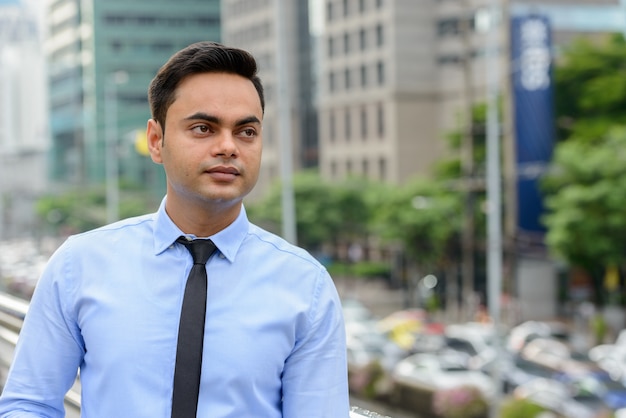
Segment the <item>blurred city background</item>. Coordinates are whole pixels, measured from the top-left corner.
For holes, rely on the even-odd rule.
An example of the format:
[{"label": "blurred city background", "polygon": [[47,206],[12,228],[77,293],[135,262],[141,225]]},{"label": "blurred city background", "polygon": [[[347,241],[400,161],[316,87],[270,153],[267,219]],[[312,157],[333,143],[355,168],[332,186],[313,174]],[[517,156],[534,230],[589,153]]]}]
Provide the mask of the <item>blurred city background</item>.
[{"label": "blurred city background", "polygon": [[[212,40],[250,50],[258,60],[266,92],[263,164],[258,186],[245,202],[250,220],[309,250],[329,268],[343,300],[347,326],[352,405],[398,418],[413,417],[626,417],[626,338],[623,334],[626,238],[626,0],[227,0],[0,0],[0,273],[2,330],[19,332],[19,320],[48,257],[67,236],[125,217],[155,211],[165,192],[164,173],[147,155],[144,128],[150,116],[146,91],[151,78],[172,53],[195,41]],[[11,355],[1,354],[5,370]]]}]

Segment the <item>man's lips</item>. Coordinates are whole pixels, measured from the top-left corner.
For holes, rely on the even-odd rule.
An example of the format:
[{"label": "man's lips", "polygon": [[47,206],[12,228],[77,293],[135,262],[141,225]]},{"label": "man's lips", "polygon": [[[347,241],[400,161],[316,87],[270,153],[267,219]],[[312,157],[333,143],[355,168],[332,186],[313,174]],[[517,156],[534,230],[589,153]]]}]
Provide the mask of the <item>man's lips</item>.
[{"label": "man's lips", "polygon": [[234,167],[226,166],[216,166],[218,167],[213,167],[205,171],[209,174],[215,179],[218,180],[225,180],[229,181],[240,175],[239,170]]}]

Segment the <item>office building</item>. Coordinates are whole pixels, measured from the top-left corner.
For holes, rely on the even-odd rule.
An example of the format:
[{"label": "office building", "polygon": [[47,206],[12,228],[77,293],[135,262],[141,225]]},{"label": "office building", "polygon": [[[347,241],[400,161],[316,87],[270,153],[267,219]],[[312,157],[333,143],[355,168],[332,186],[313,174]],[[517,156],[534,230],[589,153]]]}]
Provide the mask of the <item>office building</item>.
[{"label": "office building", "polygon": [[320,43],[320,89],[319,93],[320,171],[327,179],[340,179],[355,175],[398,185],[415,174],[426,174],[432,162],[443,154],[443,142],[439,139],[442,115],[437,105],[442,94],[435,58],[437,48],[434,27],[437,3],[411,0],[329,0],[324,2],[324,28]]},{"label": "office building", "polygon": [[[222,36],[225,44],[243,48],[251,52],[258,60],[261,78],[265,87],[266,99],[263,134],[264,142],[263,161],[258,184],[251,197],[261,197],[272,183],[281,179],[281,170],[287,165],[291,165],[295,171],[318,165],[317,123],[314,100],[315,85],[313,76],[312,49],[311,37],[309,31],[309,8],[307,0],[282,1],[268,0],[222,0]],[[290,109],[283,114],[286,119],[280,119],[279,106],[285,106]],[[283,36],[279,39],[277,22],[283,25]],[[285,65],[281,69],[278,63],[284,61]]]},{"label": "office building", "polygon": [[27,7],[16,0],[12,1],[5,0],[0,2],[0,240],[28,236],[36,229],[34,206],[35,201],[46,188],[46,164],[49,139],[46,114],[45,73],[44,57],[40,41],[40,31],[36,17]]},{"label": "office building", "polygon": [[[452,131],[462,131],[468,103],[486,102],[490,19],[489,9],[491,2],[484,0],[324,0],[318,2],[324,17],[323,34],[320,39],[320,95],[319,115],[320,169],[325,178],[340,179],[350,175],[359,175],[397,185],[416,175],[428,175],[434,162],[446,153],[445,135]],[[547,15],[552,23],[555,50],[577,36],[624,30],[624,3],[619,0],[555,0],[548,2],[536,0],[500,2],[508,6],[503,11],[512,15],[536,13]],[[508,54],[507,37],[500,37],[497,50]],[[506,59],[500,67],[500,71],[510,71]]]},{"label": "office building", "polygon": [[150,112],[147,101],[147,89],[150,81],[158,69],[174,52],[191,43],[202,40],[220,41],[220,0],[181,0],[174,2],[162,2],[110,0],[48,0],[47,19],[49,25],[47,47],[49,74],[51,131],[52,135],[52,177],[58,184],[69,185],[100,184],[112,173],[130,181],[148,186],[158,195],[165,191],[162,170],[147,158],[136,152],[134,145],[137,132],[144,130]]}]

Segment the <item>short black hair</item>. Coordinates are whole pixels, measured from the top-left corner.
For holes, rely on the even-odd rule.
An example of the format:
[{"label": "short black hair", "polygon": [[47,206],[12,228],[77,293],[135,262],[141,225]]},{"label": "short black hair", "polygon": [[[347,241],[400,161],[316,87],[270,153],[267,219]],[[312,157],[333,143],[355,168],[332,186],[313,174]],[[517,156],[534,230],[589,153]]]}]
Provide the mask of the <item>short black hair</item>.
[{"label": "short black hair", "polygon": [[168,107],[174,102],[176,90],[182,80],[191,75],[205,73],[229,73],[239,75],[248,79],[252,82],[258,93],[263,111],[265,107],[263,86],[257,74],[257,64],[255,58],[248,52],[239,48],[228,47],[218,43],[209,41],[205,41],[192,44],[174,54],[159,70],[151,82],[148,91],[148,98],[153,119],[160,123],[164,129]]}]

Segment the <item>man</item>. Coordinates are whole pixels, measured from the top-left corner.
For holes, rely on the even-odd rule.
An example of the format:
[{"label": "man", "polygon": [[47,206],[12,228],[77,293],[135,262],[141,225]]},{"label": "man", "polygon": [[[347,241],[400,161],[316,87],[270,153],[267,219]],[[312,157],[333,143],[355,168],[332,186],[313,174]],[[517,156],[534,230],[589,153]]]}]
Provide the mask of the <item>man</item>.
[{"label": "man", "polygon": [[39,282],[24,323],[7,383],[0,399],[0,417],[63,417],[63,399],[80,368],[82,391],[82,416],[99,418],[182,417],[173,403],[175,379],[186,386],[194,377],[174,377],[187,342],[177,340],[187,277],[194,263],[185,239],[210,238],[218,250],[200,270],[208,276],[207,299],[198,394],[192,402],[183,401],[193,416],[216,418],[262,418],[345,417],[349,415],[345,336],[339,298],[329,274],[311,255],[248,222],[242,201],[256,183],[261,162],[264,98],[254,59],[244,51],[205,41],[180,50],[161,68],[148,89],[152,115],[147,124],[148,145],[153,162],[163,165],[167,179],[167,194],[156,213],[122,221],[69,238],[51,258]]}]

